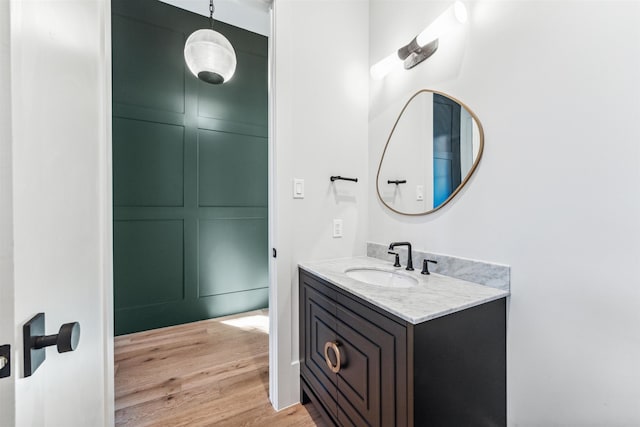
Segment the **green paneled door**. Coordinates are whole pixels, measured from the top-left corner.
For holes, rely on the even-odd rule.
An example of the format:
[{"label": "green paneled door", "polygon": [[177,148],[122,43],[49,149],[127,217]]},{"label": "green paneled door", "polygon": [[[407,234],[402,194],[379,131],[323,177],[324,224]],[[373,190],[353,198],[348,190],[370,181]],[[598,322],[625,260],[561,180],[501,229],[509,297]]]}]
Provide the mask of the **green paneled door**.
[{"label": "green paneled door", "polygon": [[215,86],[200,82],[186,68],[183,57],[184,42],[191,32],[208,26],[208,19],[154,0],[112,0],[113,94],[114,285],[115,331],[118,335],[266,307],[268,299],[267,172],[267,38],[217,21],[215,28],[230,40],[236,51],[238,64],[234,77],[225,85]]}]

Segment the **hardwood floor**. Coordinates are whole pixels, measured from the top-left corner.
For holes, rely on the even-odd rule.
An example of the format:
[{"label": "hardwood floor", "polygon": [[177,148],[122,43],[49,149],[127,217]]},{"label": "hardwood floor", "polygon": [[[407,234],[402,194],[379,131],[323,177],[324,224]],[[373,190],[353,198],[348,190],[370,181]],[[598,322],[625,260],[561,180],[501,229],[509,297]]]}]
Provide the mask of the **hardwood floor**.
[{"label": "hardwood floor", "polygon": [[268,337],[259,324],[267,319],[266,309],[242,314],[127,335],[115,338],[115,417],[117,426],[283,426],[325,426],[313,405],[297,405],[278,412],[274,411],[268,399]]}]

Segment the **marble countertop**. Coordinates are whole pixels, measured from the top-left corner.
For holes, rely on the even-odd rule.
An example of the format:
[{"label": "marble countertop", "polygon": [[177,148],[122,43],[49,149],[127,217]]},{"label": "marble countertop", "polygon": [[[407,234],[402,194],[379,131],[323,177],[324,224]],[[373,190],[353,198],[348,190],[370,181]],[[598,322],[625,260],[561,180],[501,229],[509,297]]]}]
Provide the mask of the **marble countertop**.
[{"label": "marble countertop", "polygon": [[[353,294],[411,323],[416,324],[508,296],[510,292],[454,278],[433,273],[429,275],[420,275],[420,267],[413,271],[406,271],[404,267],[394,268],[392,263],[373,258],[359,257],[299,263],[299,267],[331,283],[336,286]],[[345,271],[354,268],[383,269],[409,275],[417,279],[418,285],[408,288],[394,288],[371,285],[348,277]]]}]

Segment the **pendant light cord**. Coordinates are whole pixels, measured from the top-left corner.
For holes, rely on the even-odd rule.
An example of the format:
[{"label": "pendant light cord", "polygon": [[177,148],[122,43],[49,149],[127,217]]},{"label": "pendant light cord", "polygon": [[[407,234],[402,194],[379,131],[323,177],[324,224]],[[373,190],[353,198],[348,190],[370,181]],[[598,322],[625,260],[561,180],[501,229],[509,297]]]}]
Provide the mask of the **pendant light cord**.
[{"label": "pendant light cord", "polygon": [[213,0],[210,0],[210,4],[209,8],[210,14],[210,26],[213,31],[213,24],[214,22],[213,17],[214,9]]}]

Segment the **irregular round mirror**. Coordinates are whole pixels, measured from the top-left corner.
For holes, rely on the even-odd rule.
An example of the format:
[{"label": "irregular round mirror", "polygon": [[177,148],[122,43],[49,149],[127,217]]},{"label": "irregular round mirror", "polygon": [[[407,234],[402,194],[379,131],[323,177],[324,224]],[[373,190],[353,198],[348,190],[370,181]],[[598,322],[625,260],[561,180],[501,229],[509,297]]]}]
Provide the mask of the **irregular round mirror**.
[{"label": "irregular round mirror", "polygon": [[390,133],[379,164],[376,183],[378,196],[384,205],[395,212],[406,215],[424,215],[438,210],[451,200],[467,182],[476,168],[482,155],[484,143],[483,129],[476,115],[463,103],[443,93],[430,90],[421,90],[412,96],[401,111]]}]

